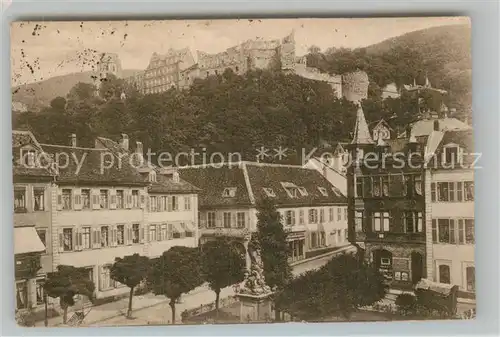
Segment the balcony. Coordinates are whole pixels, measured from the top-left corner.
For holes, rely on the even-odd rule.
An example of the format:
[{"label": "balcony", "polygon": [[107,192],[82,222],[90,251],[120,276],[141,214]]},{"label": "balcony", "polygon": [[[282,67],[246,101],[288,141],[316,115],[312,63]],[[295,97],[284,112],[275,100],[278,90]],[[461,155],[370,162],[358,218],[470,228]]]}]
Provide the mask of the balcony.
[{"label": "balcony", "polygon": [[209,227],[204,224],[200,223],[199,230],[201,236],[227,236],[231,237],[244,238],[250,234],[249,228],[244,227],[219,227],[221,226],[213,227]]},{"label": "balcony", "polygon": [[419,243],[425,243],[425,232],[415,233],[388,232],[371,232],[367,233],[356,231],[356,241],[384,242]]}]

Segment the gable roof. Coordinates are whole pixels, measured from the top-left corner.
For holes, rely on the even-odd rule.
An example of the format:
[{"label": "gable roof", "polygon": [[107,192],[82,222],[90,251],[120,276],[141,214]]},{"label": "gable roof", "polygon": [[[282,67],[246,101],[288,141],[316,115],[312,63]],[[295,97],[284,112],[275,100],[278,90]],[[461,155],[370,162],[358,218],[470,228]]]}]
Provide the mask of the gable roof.
[{"label": "gable roof", "polygon": [[22,149],[27,146],[31,146],[37,153],[42,153],[43,151],[40,145],[34,136],[30,131],[22,131],[12,130],[12,152],[13,175],[19,177],[25,176],[38,177],[51,177],[55,176],[55,172],[52,171],[49,167],[49,163],[47,162],[42,165],[38,167],[29,167],[22,163],[21,152]]},{"label": "gable roof", "polygon": [[413,123],[411,130],[411,134],[416,137],[423,136],[429,136],[434,130],[434,121],[437,120],[439,121],[439,131],[464,130],[471,130],[472,127],[455,118],[451,117],[445,117],[447,118],[435,119],[423,119]]},{"label": "gable roof", "polygon": [[[334,193],[331,183],[316,170],[293,165],[285,165],[248,162],[241,162],[237,163],[226,163],[219,168],[212,165],[185,167],[179,169],[182,178],[202,188],[199,199],[201,207],[222,207],[253,206],[262,199],[268,197],[264,188],[273,190],[275,197],[271,197],[277,206],[283,207],[304,206],[328,204],[347,204],[347,198],[337,189],[339,196]],[[298,187],[306,188],[307,195],[291,199],[281,183],[289,183]],[[236,188],[235,197],[223,197],[224,188]],[[318,188],[326,188],[327,196],[322,195]]]},{"label": "gable roof", "polygon": [[[57,145],[47,144],[41,144],[44,152],[52,156],[60,156],[57,180],[61,183],[86,184],[94,184],[99,183],[104,184],[127,185],[145,185],[144,180],[128,161],[122,159],[121,162],[113,152],[106,149],[86,148]],[[69,157],[68,161],[64,160]],[[106,165],[110,165],[108,169]]]},{"label": "gable roof", "polygon": [[148,176],[141,176],[142,181],[148,185],[148,192],[153,193],[198,193],[200,189],[186,181],[180,178],[178,182],[173,181],[172,177],[162,174],[161,169],[151,163],[147,163],[144,159],[141,161],[138,155],[132,156],[130,152],[126,150],[116,142],[108,138],[100,137],[96,139],[96,146],[101,145],[114,153],[118,156],[119,154],[123,161],[131,162],[136,171],[140,174],[138,170],[140,168],[148,168],[154,170],[156,173],[156,182],[149,182]]}]

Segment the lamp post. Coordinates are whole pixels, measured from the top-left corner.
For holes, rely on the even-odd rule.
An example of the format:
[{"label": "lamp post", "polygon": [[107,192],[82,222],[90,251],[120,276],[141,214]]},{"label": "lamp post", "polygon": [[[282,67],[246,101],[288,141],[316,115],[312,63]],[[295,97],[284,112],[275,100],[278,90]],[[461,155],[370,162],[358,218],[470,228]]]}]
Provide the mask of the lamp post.
[{"label": "lamp post", "polygon": [[44,304],[45,310],[44,323],[45,327],[48,327],[48,305],[47,301],[48,297],[46,292],[44,290]]}]

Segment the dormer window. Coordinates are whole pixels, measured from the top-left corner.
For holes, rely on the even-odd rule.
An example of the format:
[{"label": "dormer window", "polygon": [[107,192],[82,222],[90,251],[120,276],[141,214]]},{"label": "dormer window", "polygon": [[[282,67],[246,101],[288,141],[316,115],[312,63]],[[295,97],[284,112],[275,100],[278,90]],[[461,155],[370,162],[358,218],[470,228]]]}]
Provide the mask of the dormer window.
[{"label": "dormer window", "polygon": [[179,174],[177,171],[174,171],[172,175],[172,179],[174,183],[179,183],[180,179]]},{"label": "dormer window", "polygon": [[281,184],[285,190],[287,194],[290,198],[297,198],[298,196],[299,191],[298,188],[295,184],[287,182],[281,182]]},{"label": "dormer window", "polygon": [[307,196],[308,194],[307,190],[303,187],[298,187],[298,190],[302,197],[303,196]]},{"label": "dormer window", "polygon": [[318,187],[318,190],[323,196],[327,197],[328,195],[326,188],[322,187]]},{"label": "dormer window", "polygon": [[154,170],[150,172],[149,175],[149,182],[155,182],[157,181],[156,177],[156,173]]},{"label": "dormer window", "polygon": [[225,197],[235,197],[237,188],[233,187],[229,187],[231,188],[224,188],[222,196]]},{"label": "dormer window", "polygon": [[263,188],[263,189],[265,193],[268,197],[276,197],[276,195],[273,189],[269,188]]},{"label": "dormer window", "polygon": [[443,148],[443,158],[442,158],[444,163],[453,164],[457,164],[461,162],[461,151],[460,147],[456,144],[451,143],[446,145]]},{"label": "dormer window", "polygon": [[31,148],[25,148],[21,150],[21,162],[24,166],[32,168],[36,166],[36,152],[33,148],[29,147]]}]

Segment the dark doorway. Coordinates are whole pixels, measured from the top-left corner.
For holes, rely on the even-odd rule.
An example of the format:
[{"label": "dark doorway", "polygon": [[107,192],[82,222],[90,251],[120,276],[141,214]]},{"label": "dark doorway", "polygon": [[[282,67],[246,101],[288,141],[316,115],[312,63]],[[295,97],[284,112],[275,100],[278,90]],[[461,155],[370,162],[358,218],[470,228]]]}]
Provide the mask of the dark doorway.
[{"label": "dark doorway", "polygon": [[424,268],[423,259],[423,255],[417,252],[412,252],[411,257],[411,263],[412,279],[412,283],[415,284],[421,280],[423,276],[423,266]]}]

